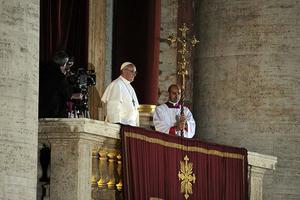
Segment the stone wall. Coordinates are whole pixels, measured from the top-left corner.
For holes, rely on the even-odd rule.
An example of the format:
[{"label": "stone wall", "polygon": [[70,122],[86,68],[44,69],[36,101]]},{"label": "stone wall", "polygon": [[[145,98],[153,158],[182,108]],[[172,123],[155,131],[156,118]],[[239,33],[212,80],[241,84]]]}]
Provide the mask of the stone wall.
[{"label": "stone wall", "polygon": [[6,200],[9,199],[16,199],[31,200],[36,198],[37,156],[38,111],[38,81],[39,73],[38,69],[39,57],[39,0],[26,0],[28,1],[16,0],[8,1],[4,0],[0,0],[0,95],[0,104],[1,108],[0,113],[0,191],[0,199]]},{"label": "stone wall", "polygon": [[168,98],[168,94],[167,90],[170,85],[176,83],[177,79],[177,51],[176,46],[171,48],[167,43],[167,39],[170,34],[177,34],[177,15],[178,5],[177,0],[162,0],[161,3],[161,25],[160,36],[161,40],[160,47],[160,56],[159,54],[160,60],[159,68],[158,91],[158,103],[160,104],[165,102]]},{"label": "stone wall", "polygon": [[198,106],[194,106],[194,113],[197,124],[198,137],[214,142],[236,146],[242,146],[259,153],[273,155],[278,157],[277,169],[272,178],[268,177],[264,184],[264,199],[271,200],[288,199],[300,199],[300,93],[300,68],[299,23],[300,17],[299,13],[300,5],[296,0],[247,1],[243,0],[205,0],[197,2],[197,24],[201,42],[194,70],[194,97],[193,102],[197,102]]}]

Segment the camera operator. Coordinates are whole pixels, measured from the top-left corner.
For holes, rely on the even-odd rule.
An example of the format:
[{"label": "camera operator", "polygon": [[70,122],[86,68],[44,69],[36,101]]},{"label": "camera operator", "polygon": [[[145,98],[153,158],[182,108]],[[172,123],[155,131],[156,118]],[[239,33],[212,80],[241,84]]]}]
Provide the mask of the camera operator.
[{"label": "camera operator", "polygon": [[67,103],[70,99],[72,94],[72,90],[66,76],[69,72],[70,68],[70,62],[68,66],[69,57],[65,51],[59,51],[54,54],[51,65],[41,69],[40,86],[40,95],[39,118],[63,118],[68,117]]}]

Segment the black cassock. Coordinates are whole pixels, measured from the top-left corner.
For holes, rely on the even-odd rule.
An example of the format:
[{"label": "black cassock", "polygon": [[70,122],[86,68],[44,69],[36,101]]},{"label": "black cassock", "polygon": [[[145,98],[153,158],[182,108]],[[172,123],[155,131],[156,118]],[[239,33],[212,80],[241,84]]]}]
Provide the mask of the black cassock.
[{"label": "black cassock", "polygon": [[72,88],[65,75],[60,71],[60,67],[56,64],[52,64],[40,70],[40,78],[39,101],[39,118],[63,118],[68,117],[67,103],[70,99],[72,94]]}]

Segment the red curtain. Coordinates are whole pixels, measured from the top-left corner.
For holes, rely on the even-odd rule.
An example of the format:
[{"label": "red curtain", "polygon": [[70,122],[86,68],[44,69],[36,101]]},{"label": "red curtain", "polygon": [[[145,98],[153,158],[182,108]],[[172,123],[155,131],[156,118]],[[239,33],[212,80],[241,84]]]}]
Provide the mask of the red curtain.
[{"label": "red curtain", "polygon": [[40,3],[40,66],[43,67],[50,62],[54,53],[59,50],[65,50],[70,56],[74,56],[76,66],[85,67],[87,66],[88,42],[88,1],[84,0],[41,0]]},{"label": "red curtain", "polygon": [[195,200],[248,200],[247,165],[247,153],[246,149],[218,145],[205,143],[198,140],[182,138],[140,128],[127,126],[123,126],[121,130],[122,151],[124,182],[124,193],[125,199],[131,199],[148,200],[152,197],[167,200],[184,199]]}]

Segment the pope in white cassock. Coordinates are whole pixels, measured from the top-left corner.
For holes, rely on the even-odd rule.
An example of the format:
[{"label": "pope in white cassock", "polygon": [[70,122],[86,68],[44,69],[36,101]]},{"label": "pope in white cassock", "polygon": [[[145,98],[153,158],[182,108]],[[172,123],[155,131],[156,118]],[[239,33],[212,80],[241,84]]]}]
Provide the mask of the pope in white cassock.
[{"label": "pope in white cassock", "polygon": [[183,137],[190,138],[194,137],[195,131],[195,122],[193,118],[192,114],[188,108],[184,106],[184,115],[180,115],[181,107],[181,106],[179,102],[180,96],[180,90],[178,86],[176,85],[171,85],[168,90],[169,94],[169,101],[157,107],[156,107],[153,118],[153,122],[155,127],[155,130],[166,133],[172,135],[176,135],[180,136],[182,131],[183,133]]},{"label": "pope in white cassock", "polygon": [[139,115],[138,111],[139,103],[134,89],[130,84],[134,79],[136,75],[136,69],[135,65],[129,62],[126,62],[121,65],[120,71],[121,69],[121,75],[116,79],[108,85],[101,99],[102,102],[105,103],[106,109],[106,118],[105,120],[111,123],[119,123],[134,126],[139,126]]}]

